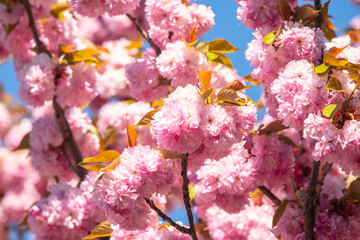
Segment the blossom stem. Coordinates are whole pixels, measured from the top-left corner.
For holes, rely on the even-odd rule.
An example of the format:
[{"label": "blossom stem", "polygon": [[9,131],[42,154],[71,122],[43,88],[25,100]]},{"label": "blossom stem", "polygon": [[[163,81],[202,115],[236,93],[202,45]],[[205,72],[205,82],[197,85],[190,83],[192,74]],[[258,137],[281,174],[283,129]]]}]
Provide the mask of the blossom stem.
[{"label": "blossom stem", "polygon": [[32,32],[32,34],[36,43],[37,54],[38,53],[46,52],[46,48],[45,46],[40,39],[36,26],[34,18],[32,13],[31,6],[29,2],[29,0],[20,0],[20,1],[23,5],[27,14],[29,22],[29,26]]},{"label": "blossom stem", "polygon": [[317,204],[316,195],[316,189],[318,182],[320,163],[320,161],[316,161],[314,160],[312,164],[312,168],[311,172],[306,189],[306,195],[304,203],[304,214],[305,240],[315,240],[314,226],[316,221],[316,202]]},{"label": "blossom stem", "polygon": [[195,227],[193,215],[191,209],[190,199],[189,188],[189,179],[187,175],[188,155],[187,153],[186,156],[182,158],[181,167],[182,167],[181,174],[183,181],[182,187],[183,197],[184,202],[186,210],[190,228],[190,234],[192,238],[192,240],[197,240],[196,230]]},{"label": "blossom stem", "polygon": [[148,35],[146,31],[139,25],[136,19],[132,15],[127,13],[126,15],[129,19],[134,25],[136,28],[136,29],[142,36],[150,45],[155,51],[158,57],[161,53],[161,50]]},{"label": "blossom stem", "polygon": [[332,167],[332,162],[330,165],[327,161],[322,168],[321,170],[321,174],[320,174],[318,183],[316,188],[317,204],[320,205],[320,195],[322,186],[323,186],[326,175],[328,174]]},{"label": "blossom stem", "polygon": [[[53,106],[55,113],[57,122],[61,132],[63,139],[65,145],[70,152],[74,160],[77,165],[82,161],[82,155],[76,142],[72,132],[69,124],[64,114],[64,111],[58,102],[57,103],[56,95],[54,95],[53,100]],[[40,39],[36,26],[33,14],[31,8],[31,6],[28,0],[20,0],[24,7],[26,11],[29,21],[29,26],[32,32],[33,37],[36,43],[36,48],[38,53],[48,53],[47,49]],[[78,165],[76,173],[80,179],[80,183],[84,179],[87,171],[79,166]]]},{"label": "blossom stem", "polygon": [[86,170],[79,166],[77,165],[83,160],[82,155],[71,130],[68,122],[65,116],[65,115],[64,111],[60,105],[57,101],[56,96],[54,96],[53,99],[53,106],[55,113],[57,122],[61,132],[63,139],[65,145],[70,152],[77,166],[77,172],[76,172],[80,179],[80,182],[84,180],[86,174]]},{"label": "blossom stem", "polygon": [[269,189],[264,186],[258,186],[258,189],[265,195],[277,206],[279,206],[281,204],[281,200],[272,193]]},{"label": "blossom stem", "polygon": [[190,229],[187,228],[180,225],[175,222],[168,216],[159,209],[151,199],[147,198],[145,198],[145,200],[150,207],[152,209],[165,221],[167,221],[170,225],[174,227],[181,232],[186,234],[190,234]]}]

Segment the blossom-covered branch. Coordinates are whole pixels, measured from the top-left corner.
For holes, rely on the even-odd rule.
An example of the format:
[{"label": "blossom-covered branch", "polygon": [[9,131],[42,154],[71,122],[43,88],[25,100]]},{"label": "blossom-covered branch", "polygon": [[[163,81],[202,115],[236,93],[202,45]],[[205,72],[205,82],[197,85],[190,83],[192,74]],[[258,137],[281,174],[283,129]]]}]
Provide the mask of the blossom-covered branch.
[{"label": "blossom-covered branch", "polygon": [[[61,132],[63,139],[64,143],[71,154],[77,166],[77,171],[74,172],[79,176],[81,182],[83,180],[86,174],[86,170],[77,165],[82,161],[82,155],[78,146],[76,142],[73,134],[70,128],[70,126],[65,116],[64,111],[60,105],[57,101],[56,94],[53,97],[53,108],[55,112],[57,122]],[[34,39],[36,43],[36,47],[39,53],[46,53],[46,48],[40,39],[38,31],[35,23],[30,4],[28,0],[21,0],[21,4],[22,3],[26,11],[28,18],[29,22],[29,26],[31,29]],[[57,81],[56,79],[53,81]]]}]

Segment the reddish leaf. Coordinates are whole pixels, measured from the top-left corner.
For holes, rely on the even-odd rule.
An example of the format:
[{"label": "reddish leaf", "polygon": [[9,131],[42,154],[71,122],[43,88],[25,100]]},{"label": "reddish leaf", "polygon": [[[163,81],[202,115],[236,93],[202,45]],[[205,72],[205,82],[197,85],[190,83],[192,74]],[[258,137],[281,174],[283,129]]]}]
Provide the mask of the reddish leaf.
[{"label": "reddish leaf", "polygon": [[137,135],[136,131],[129,125],[127,121],[126,122],[127,128],[127,132],[128,146],[131,147],[135,147],[136,143]]}]

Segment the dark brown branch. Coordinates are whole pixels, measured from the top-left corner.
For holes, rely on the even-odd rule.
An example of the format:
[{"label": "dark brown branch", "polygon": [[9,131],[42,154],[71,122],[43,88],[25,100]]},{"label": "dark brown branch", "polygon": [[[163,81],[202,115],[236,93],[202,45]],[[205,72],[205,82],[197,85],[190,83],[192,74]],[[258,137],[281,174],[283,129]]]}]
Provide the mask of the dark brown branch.
[{"label": "dark brown branch", "polygon": [[320,163],[320,162],[314,160],[312,166],[311,174],[310,175],[306,189],[306,195],[303,208],[304,210],[305,240],[315,240],[314,226],[316,221],[316,202],[317,204],[316,195],[316,189],[318,182]]},{"label": "dark brown branch", "polygon": [[78,174],[79,177],[81,182],[84,179],[86,174],[86,170],[79,166],[78,165],[83,160],[82,155],[73,135],[71,129],[67,120],[65,116],[64,110],[61,107],[57,101],[56,96],[54,96],[53,101],[53,106],[55,113],[57,122],[61,132],[63,138],[64,144],[71,154],[75,163],[77,166]]},{"label": "dark brown branch", "polygon": [[151,199],[147,198],[145,198],[145,200],[150,207],[152,209],[165,221],[169,223],[170,225],[174,227],[181,232],[186,234],[190,234],[190,229],[182,226],[173,221],[173,220],[159,209],[154,203]]},{"label": "dark brown branch", "polygon": [[40,39],[36,26],[34,18],[32,13],[31,6],[28,0],[20,0],[20,1],[23,5],[26,11],[28,18],[29,22],[29,26],[31,30],[36,44],[36,48],[38,53],[46,52],[46,48],[45,46]]},{"label": "dark brown branch", "polygon": [[319,206],[320,204],[320,199],[321,189],[323,185],[326,175],[328,174],[332,167],[332,164],[329,164],[327,161],[322,168],[321,171],[316,189],[317,203]]},{"label": "dark brown branch", "polygon": [[183,197],[184,202],[186,210],[190,228],[190,233],[189,233],[192,238],[192,240],[197,240],[196,230],[195,227],[193,215],[191,209],[190,199],[189,190],[189,179],[187,175],[187,168],[188,162],[187,164],[188,158],[188,153],[185,158],[184,156],[182,159],[181,166],[182,167],[181,174],[183,181],[182,187]]},{"label": "dark brown branch", "polygon": [[[82,155],[76,142],[71,130],[68,122],[64,114],[64,111],[56,99],[56,96],[54,96],[53,101],[53,106],[55,113],[58,125],[60,129],[63,139],[65,145],[71,154],[76,164],[79,164],[82,160]],[[31,6],[28,0],[20,0],[24,7],[26,11],[29,21],[29,26],[31,29],[34,39],[36,43],[36,48],[38,53],[48,53],[47,49],[40,39],[39,36],[31,8]],[[83,180],[86,174],[86,170],[78,166],[77,171],[81,181]]]},{"label": "dark brown branch", "polygon": [[279,206],[281,204],[281,200],[274,195],[269,189],[264,186],[258,186],[258,189],[265,195],[277,206]]},{"label": "dark brown branch", "polygon": [[61,151],[63,154],[65,159],[68,164],[68,165],[73,172],[81,178],[80,174],[79,176],[79,172],[78,170],[72,163],[70,158],[69,157],[68,153],[66,151],[66,147],[65,149],[64,145],[61,146]]},{"label": "dark brown branch", "polygon": [[155,51],[158,57],[161,54],[161,50],[148,35],[146,31],[140,26],[134,17],[130,14],[126,14],[126,15],[134,25],[136,28],[136,29],[142,36],[150,45]]},{"label": "dark brown branch", "polygon": [[[315,27],[321,29],[322,27],[322,15],[321,11],[322,7],[321,0],[314,0],[314,6],[315,10],[316,10],[320,11],[318,12],[318,16],[316,17],[314,21],[315,21]],[[324,50],[322,46],[321,51],[321,57],[320,62],[322,63],[324,55]]]}]

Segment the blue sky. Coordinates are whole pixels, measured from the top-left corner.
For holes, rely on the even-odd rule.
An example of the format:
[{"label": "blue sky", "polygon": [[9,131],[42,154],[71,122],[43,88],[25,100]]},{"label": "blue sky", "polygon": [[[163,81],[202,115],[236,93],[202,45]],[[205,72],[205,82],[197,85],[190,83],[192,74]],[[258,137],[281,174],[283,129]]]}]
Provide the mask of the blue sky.
[{"label": "blue sky", "polygon": [[[231,59],[235,69],[237,69],[240,76],[245,76],[251,72],[251,68],[245,57],[245,51],[247,48],[247,44],[252,40],[252,31],[236,19],[236,10],[239,5],[233,0],[197,0],[196,3],[211,6],[215,14],[215,26],[211,31],[204,35],[202,40],[206,41],[210,41],[218,38],[222,38],[227,40],[237,47],[243,50],[228,55]],[[340,30],[346,29],[347,24],[355,15],[360,14],[360,7],[357,7],[350,2],[350,0],[332,0],[330,4],[329,14],[333,16],[332,20],[337,28]],[[5,90],[16,96],[19,85],[16,79],[16,75],[13,69],[13,66],[10,60],[1,65],[0,66],[0,81],[4,86]],[[256,100],[260,97],[261,93],[260,87],[254,87],[246,91],[247,93],[252,99]],[[312,2],[304,2],[308,4]]]},{"label": "blue sky", "polygon": [[[251,68],[245,58],[245,51],[247,48],[247,44],[252,40],[252,31],[242,24],[236,18],[236,10],[239,5],[233,0],[197,0],[196,3],[201,4],[210,5],[215,14],[215,27],[201,39],[205,41],[210,41],[218,38],[222,38],[227,40],[237,47],[244,50],[229,54],[235,69],[237,69],[240,76],[245,76],[251,72]],[[347,24],[355,15],[360,14],[360,7],[356,7],[348,0],[332,0],[330,5],[329,14],[333,16],[332,20],[336,27],[341,30],[346,29]],[[0,80],[6,91],[16,96],[19,85],[16,79],[16,75],[14,71],[11,59],[0,65]],[[261,96],[261,91],[259,87],[254,87],[246,91],[247,93],[252,99],[256,100]],[[187,225],[187,221],[186,217],[181,210],[177,210],[173,215],[175,221],[181,220]]]}]

